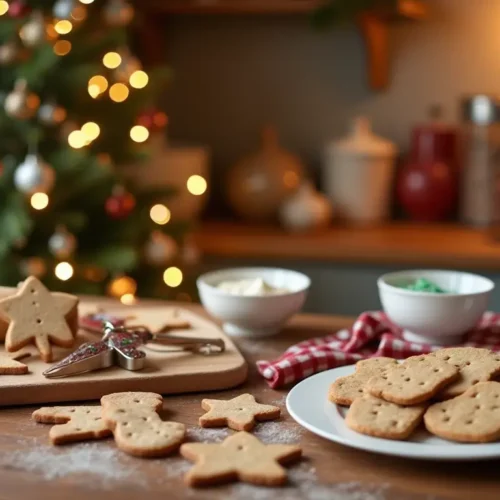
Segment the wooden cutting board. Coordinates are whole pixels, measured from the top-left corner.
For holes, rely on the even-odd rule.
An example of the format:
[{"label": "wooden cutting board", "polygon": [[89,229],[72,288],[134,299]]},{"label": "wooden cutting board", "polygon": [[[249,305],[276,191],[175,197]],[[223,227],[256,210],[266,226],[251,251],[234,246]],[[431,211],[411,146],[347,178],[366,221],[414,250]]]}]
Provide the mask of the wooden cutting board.
[{"label": "wooden cutting board", "polygon": [[[134,372],[115,367],[60,379],[47,379],[42,374],[50,365],[40,360],[36,351],[32,346],[22,349],[32,355],[21,361],[29,366],[29,373],[24,375],[0,375],[0,406],[89,400],[97,399],[106,394],[123,391],[148,391],[167,394],[227,389],[240,384],[246,380],[248,368],[246,362],[230,338],[226,336],[216,324],[189,310],[176,307],[179,311],[180,317],[186,319],[192,327],[186,330],[172,331],[173,335],[200,337],[220,337],[225,341],[226,350],[221,354],[210,356],[175,350],[162,346],[154,346],[154,350],[146,346],[143,350],[147,354],[146,365],[142,370]],[[165,302],[165,305],[145,306],[132,306],[112,305],[103,307],[107,313],[123,316],[135,316],[131,324],[145,325],[154,331],[164,325],[166,312],[174,306]],[[73,349],[54,348],[55,361],[59,361],[84,342],[98,340],[100,336],[80,330]],[[97,311],[97,306],[103,306],[103,302],[84,299],[79,306],[80,315]],[[3,344],[0,348],[1,355],[5,352]]]}]

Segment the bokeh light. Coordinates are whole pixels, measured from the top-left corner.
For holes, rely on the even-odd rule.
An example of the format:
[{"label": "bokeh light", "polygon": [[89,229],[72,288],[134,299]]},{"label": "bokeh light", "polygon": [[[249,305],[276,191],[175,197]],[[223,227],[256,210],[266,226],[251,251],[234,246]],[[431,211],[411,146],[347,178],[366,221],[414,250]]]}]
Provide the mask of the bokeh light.
[{"label": "bokeh light", "polygon": [[79,149],[83,147],[87,144],[87,139],[84,133],[80,130],[75,130],[68,135],[68,143],[71,147],[75,149]]},{"label": "bokeh light", "polygon": [[128,276],[122,276],[115,278],[109,283],[108,288],[108,292],[112,297],[120,298],[124,295],[129,294],[134,295],[137,289],[137,284],[134,279]]},{"label": "bokeh light", "polygon": [[104,76],[100,75],[95,75],[89,79],[88,86],[88,91],[90,95],[94,98],[98,97],[102,93],[106,91],[108,87],[108,81]]},{"label": "bokeh light", "polygon": [[154,222],[159,225],[163,225],[167,224],[170,220],[171,216],[170,210],[166,206],[162,204],[155,204],[150,210],[150,216],[153,221]]},{"label": "bokeh light", "polygon": [[127,86],[125,84],[121,83],[115,83],[110,87],[109,92],[110,98],[115,102],[122,102],[126,100],[129,94],[129,90]]},{"label": "bokeh light", "polygon": [[93,3],[94,0],[78,0],[83,4],[89,4]]},{"label": "bokeh light", "polygon": [[96,139],[99,135],[100,133],[100,129],[99,125],[94,122],[86,122],[81,128],[81,132],[83,133],[87,140],[92,141]]},{"label": "bokeh light", "polygon": [[68,54],[71,51],[72,45],[68,40],[59,40],[54,44],[53,49],[54,53],[59,56],[63,56]]},{"label": "bokeh light", "polygon": [[148,75],[143,71],[142,70],[138,70],[136,71],[135,71],[130,75],[129,82],[132,87],[137,89],[141,89],[145,87],[148,83],[149,79]]},{"label": "bokeh light", "polygon": [[183,277],[183,273],[178,267],[172,266],[165,270],[163,275],[163,279],[166,285],[173,288],[178,287],[182,283]]},{"label": "bokeh light", "polygon": [[121,303],[125,305],[132,305],[136,303],[137,301],[135,295],[131,293],[127,293],[123,295],[120,298]]},{"label": "bokeh light", "polygon": [[48,206],[49,202],[49,198],[47,194],[45,193],[39,192],[35,192],[31,197],[30,202],[32,207],[36,210],[42,210],[46,208]]},{"label": "bokeh light", "polygon": [[87,16],[87,12],[86,8],[82,5],[78,5],[77,4],[71,13],[71,17],[76,21],[84,21]]},{"label": "bokeh light", "polygon": [[7,13],[9,9],[9,5],[7,1],[3,0],[1,0],[0,3],[0,16],[3,15]]},{"label": "bokeh light", "polygon": [[146,141],[147,140],[149,136],[149,132],[147,128],[141,125],[137,125],[132,127],[130,131],[130,135],[131,139],[135,142],[141,143]]},{"label": "bokeh light", "polygon": [[188,178],[187,183],[187,188],[190,193],[197,196],[202,195],[207,189],[207,182],[202,176],[198,175],[193,175]]},{"label": "bokeh light", "polygon": [[68,20],[59,20],[54,26],[55,31],[60,35],[64,35],[70,33],[73,27],[72,23]]},{"label": "bokeh light", "polygon": [[63,281],[67,281],[68,280],[73,276],[74,272],[73,267],[70,263],[66,262],[61,262],[56,265],[54,272],[57,278]]},{"label": "bokeh light", "polygon": [[121,64],[122,60],[121,56],[116,52],[109,52],[104,55],[103,60],[102,60],[105,67],[109,69],[115,69]]}]

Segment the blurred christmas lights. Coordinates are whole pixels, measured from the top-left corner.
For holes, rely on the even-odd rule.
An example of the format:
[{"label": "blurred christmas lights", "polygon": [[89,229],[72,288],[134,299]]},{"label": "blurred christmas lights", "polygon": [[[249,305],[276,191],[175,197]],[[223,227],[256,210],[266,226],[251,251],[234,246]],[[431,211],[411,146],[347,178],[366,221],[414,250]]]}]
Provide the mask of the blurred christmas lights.
[{"label": "blurred christmas lights", "polygon": [[48,206],[49,202],[49,198],[47,194],[45,193],[39,192],[35,192],[31,197],[30,202],[32,207],[36,210],[42,210],[46,208]]},{"label": "blurred christmas lights", "polygon": [[0,3],[0,16],[3,15],[7,13],[9,9],[9,5],[7,1],[3,0],[1,0]]},{"label": "blurred christmas lights", "polygon": [[71,147],[75,149],[79,149],[85,146],[87,143],[86,137],[84,133],[80,130],[76,130],[72,132],[71,132],[68,137],[68,143]]},{"label": "blurred christmas lights", "polygon": [[96,139],[99,135],[100,133],[100,129],[99,125],[94,122],[87,122],[81,127],[81,131],[84,135],[85,137],[88,141],[92,141]]},{"label": "blurred christmas lights", "polygon": [[100,94],[106,91],[109,85],[107,80],[104,76],[100,75],[95,75],[89,79],[88,86],[88,92],[93,98],[97,98]]},{"label": "blurred christmas lights", "polygon": [[67,262],[61,262],[56,265],[56,266],[54,270],[55,276],[59,279],[63,281],[67,281],[68,280],[73,276],[74,272],[73,268],[71,264]]},{"label": "blurred christmas lights", "polygon": [[129,82],[132,87],[137,89],[141,89],[145,87],[148,83],[149,79],[148,75],[143,71],[142,70],[138,70],[136,71],[135,71],[130,75]]},{"label": "blurred christmas lights", "polygon": [[150,210],[150,217],[156,224],[160,225],[164,225],[168,223],[171,217],[170,211],[165,205],[161,204],[155,204]]},{"label": "blurred christmas lights", "polygon": [[102,60],[105,67],[109,69],[115,69],[121,64],[122,60],[121,56],[116,52],[109,52],[104,55],[103,60]]},{"label": "blurred christmas lights", "polygon": [[178,287],[182,283],[183,277],[183,273],[178,267],[172,266],[165,270],[163,275],[163,279],[166,285],[173,288]]},{"label": "blurred christmas lights", "polygon": [[125,84],[121,83],[115,83],[110,87],[109,92],[110,98],[115,102],[122,102],[126,100],[129,94],[129,90],[127,86]]},{"label": "blurred christmas lights", "polygon": [[59,56],[63,56],[68,54],[71,50],[72,46],[71,42],[70,42],[66,40],[59,40],[54,44],[53,49],[54,53]]},{"label": "blurred christmas lights", "polygon": [[119,298],[127,294],[134,295],[137,289],[137,284],[134,279],[128,276],[119,276],[111,281],[108,286],[108,294],[114,297]]},{"label": "blurred christmas lights", "polygon": [[147,128],[141,125],[137,125],[132,127],[130,131],[130,135],[131,139],[135,142],[141,143],[146,141],[147,140],[149,136],[149,132]]},{"label": "blurred christmas lights", "polygon": [[193,175],[188,178],[187,183],[187,188],[190,193],[196,196],[202,195],[207,189],[207,182],[202,176],[198,175]]},{"label": "blurred christmas lights", "polygon": [[73,26],[71,22],[67,20],[59,20],[54,26],[55,31],[59,34],[61,35],[65,35],[71,32]]},{"label": "blurred christmas lights", "polygon": [[136,303],[137,301],[135,295],[131,293],[127,293],[123,295],[120,298],[121,303],[125,305],[132,305]]}]

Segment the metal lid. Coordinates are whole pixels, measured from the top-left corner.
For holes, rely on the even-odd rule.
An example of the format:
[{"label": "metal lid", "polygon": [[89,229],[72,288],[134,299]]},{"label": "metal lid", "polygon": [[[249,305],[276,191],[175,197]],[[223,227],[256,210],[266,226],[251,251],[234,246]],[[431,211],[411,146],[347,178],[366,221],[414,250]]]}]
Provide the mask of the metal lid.
[{"label": "metal lid", "polygon": [[487,125],[496,122],[500,122],[500,97],[491,95],[481,94],[468,97],[463,100],[462,109],[463,118],[468,121],[481,125]]}]

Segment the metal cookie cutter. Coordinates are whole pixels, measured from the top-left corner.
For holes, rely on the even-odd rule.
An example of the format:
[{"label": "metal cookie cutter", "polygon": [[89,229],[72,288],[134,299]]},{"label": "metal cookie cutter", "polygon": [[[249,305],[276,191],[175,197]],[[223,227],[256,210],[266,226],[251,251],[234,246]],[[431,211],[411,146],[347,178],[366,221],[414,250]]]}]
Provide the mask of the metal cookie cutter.
[{"label": "metal cookie cutter", "polygon": [[141,370],[145,366],[146,354],[139,348],[149,343],[178,347],[196,353],[206,355],[221,354],[225,349],[224,339],[216,338],[199,338],[174,336],[164,333],[153,334],[149,329],[143,326],[126,327],[122,325],[117,326],[110,322],[105,322],[103,326],[103,336],[100,341],[83,344],[71,354],[47,370],[42,374],[48,378],[65,377],[106,368],[115,365],[131,371]]}]

